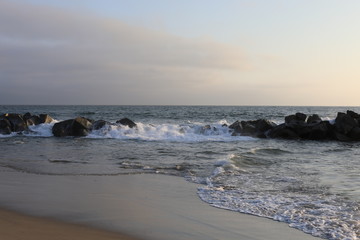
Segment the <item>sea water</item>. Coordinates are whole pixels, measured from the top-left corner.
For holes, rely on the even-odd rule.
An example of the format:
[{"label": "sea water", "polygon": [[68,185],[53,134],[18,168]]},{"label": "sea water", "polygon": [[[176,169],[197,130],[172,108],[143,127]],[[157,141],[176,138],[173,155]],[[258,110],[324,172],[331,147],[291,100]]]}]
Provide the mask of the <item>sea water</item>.
[{"label": "sea water", "polygon": [[[199,197],[212,206],[238,212],[251,214],[287,223],[292,227],[321,238],[330,239],[354,240],[360,238],[360,142],[312,141],[297,140],[259,139],[243,136],[233,136],[228,126],[237,120],[253,120],[264,118],[279,123],[284,122],[284,117],[297,112],[308,114],[319,114],[323,120],[334,120],[338,112],[350,110],[360,113],[360,108],[354,107],[260,107],[232,106],[0,106],[0,113],[29,113],[36,114],[47,113],[55,119],[53,123],[29,127],[31,131],[0,136],[0,166],[27,173],[66,176],[138,174],[148,173],[173,175],[183,177],[190,181],[201,184],[198,190]],[[52,135],[51,128],[56,122],[73,118],[78,116],[98,120],[102,119],[114,123],[92,132],[86,137],[71,137],[57,138]],[[132,129],[125,126],[115,125],[116,121],[125,117],[129,118],[136,122],[137,127]]]}]

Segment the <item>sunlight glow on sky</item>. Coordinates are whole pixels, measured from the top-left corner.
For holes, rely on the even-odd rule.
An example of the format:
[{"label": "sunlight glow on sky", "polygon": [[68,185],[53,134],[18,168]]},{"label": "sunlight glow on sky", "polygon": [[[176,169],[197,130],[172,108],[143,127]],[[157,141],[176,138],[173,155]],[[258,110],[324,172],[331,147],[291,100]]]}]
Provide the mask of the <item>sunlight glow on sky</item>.
[{"label": "sunlight glow on sky", "polygon": [[246,0],[193,0],[133,0],[0,0],[0,104],[106,104],[207,105],[328,105],[359,106],[360,70],[358,63],[360,56],[360,1],[310,0],[297,1],[291,0],[276,1]]}]

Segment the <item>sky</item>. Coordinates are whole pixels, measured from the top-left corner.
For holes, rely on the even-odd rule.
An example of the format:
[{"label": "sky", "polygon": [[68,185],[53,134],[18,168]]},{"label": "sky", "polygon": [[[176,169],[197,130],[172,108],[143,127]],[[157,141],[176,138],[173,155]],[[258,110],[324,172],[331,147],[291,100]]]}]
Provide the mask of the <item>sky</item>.
[{"label": "sky", "polygon": [[0,104],[22,104],[177,105],[281,105],[312,106],[360,106],[360,101],[360,30],[360,1],[356,0],[220,0],[8,0],[0,0]]}]

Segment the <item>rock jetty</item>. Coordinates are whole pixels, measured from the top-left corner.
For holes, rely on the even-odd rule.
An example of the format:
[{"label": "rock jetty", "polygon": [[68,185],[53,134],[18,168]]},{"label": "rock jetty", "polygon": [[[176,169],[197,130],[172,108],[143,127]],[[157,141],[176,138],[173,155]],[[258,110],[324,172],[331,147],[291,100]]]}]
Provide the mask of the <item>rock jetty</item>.
[{"label": "rock jetty", "polygon": [[0,134],[7,135],[5,134],[10,134],[13,132],[20,132],[27,131],[29,130],[29,126],[33,125],[37,125],[45,123],[50,123],[55,119],[51,118],[48,114],[33,115],[30,113],[26,113],[23,115],[15,113],[8,113],[6,114],[0,115]]},{"label": "rock jetty", "polygon": [[[330,121],[326,120],[322,120],[320,116],[316,114],[311,115],[307,115],[303,113],[297,113],[284,117],[284,123],[278,124],[266,119],[262,119],[246,121],[236,121],[228,127],[233,136],[249,136],[257,138],[267,138],[297,140],[324,140],[349,141],[360,141],[360,115],[349,110],[345,113],[339,112],[334,120]],[[14,113],[0,114],[0,134],[6,135],[14,132],[18,133],[30,131],[28,126],[54,122],[54,119],[47,114],[33,115],[30,113],[20,114]],[[113,124],[102,119],[96,121],[82,117],[75,118],[55,123],[52,128],[52,132],[55,137],[61,137],[72,136],[76,137],[87,136],[91,131],[98,130],[108,125]],[[123,118],[115,122],[119,126],[126,126],[130,128],[136,128],[137,124],[133,121],[127,118]],[[203,129],[211,129],[210,125],[206,125]]]},{"label": "rock jetty", "polygon": [[350,141],[360,141],[360,115],[352,111],[348,111],[345,113],[339,112],[335,120],[331,121],[323,120],[316,114],[308,116],[302,113],[298,113],[284,117],[285,122],[278,125],[266,119],[261,119],[253,121],[237,121],[228,127],[233,130],[233,135],[240,135],[264,138],[272,138],[296,140],[300,139],[307,140],[327,140]]}]

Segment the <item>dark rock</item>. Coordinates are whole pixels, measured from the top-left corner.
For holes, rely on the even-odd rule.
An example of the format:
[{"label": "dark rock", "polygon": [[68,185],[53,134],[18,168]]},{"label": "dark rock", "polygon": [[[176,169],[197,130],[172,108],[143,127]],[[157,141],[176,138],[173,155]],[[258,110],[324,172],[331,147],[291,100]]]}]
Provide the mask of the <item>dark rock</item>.
[{"label": "dark rock", "polygon": [[309,136],[311,132],[311,127],[307,124],[303,122],[293,122],[289,124],[286,124],[286,126],[294,132],[302,139],[308,139]]},{"label": "dark rock", "polygon": [[32,114],[28,112],[26,113],[22,116],[24,121],[25,121],[28,126],[35,125],[36,125],[40,124],[40,120],[39,116],[35,115],[32,115]]},{"label": "dark rock", "polygon": [[[287,129],[286,131],[284,130],[280,131],[280,133],[285,135],[286,138],[290,138],[286,135],[293,136],[292,133],[295,133],[300,139],[311,140],[323,140],[332,139],[333,133],[333,126],[328,122],[330,121],[321,121],[321,120],[317,115],[313,115],[309,117],[308,122],[312,122],[311,123],[307,123],[303,121],[304,118],[299,119],[295,119],[289,122],[290,123],[285,123],[286,128],[283,129]],[[287,132],[289,131],[287,130],[291,130],[291,132]],[[284,133],[281,132],[284,131]]]},{"label": "dark rock", "polygon": [[0,117],[0,134],[7,135],[11,133],[11,123],[6,118],[2,117]]},{"label": "dark rock", "polygon": [[127,118],[122,118],[124,119],[121,119],[115,122],[118,123],[119,123],[125,126],[129,126],[127,127],[132,128],[136,127],[136,123],[131,120]]},{"label": "dark rock", "polygon": [[31,118],[32,114],[29,112],[28,112],[24,114],[23,117],[23,118],[25,121]]},{"label": "dark rock", "polygon": [[346,114],[355,119],[360,119],[360,115],[359,114],[354,112],[354,111],[349,110],[348,109]]},{"label": "dark rock", "polygon": [[294,115],[289,115],[285,117],[285,123],[287,123],[287,124],[292,122],[297,121],[296,116]]},{"label": "dark rock", "polygon": [[360,127],[356,127],[354,128],[350,131],[348,135],[351,139],[353,141],[360,141]]},{"label": "dark rock", "polygon": [[309,116],[307,120],[308,125],[309,124],[318,123],[322,121],[322,119],[318,116],[320,115],[314,114],[310,116]]},{"label": "dark rock", "polygon": [[4,114],[5,118],[10,122],[11,126],[11,131],[14,132],[19,132],[23,131],[28,130],[28,127],[26,121],[24,121],[23,116],[19,114]]},{"label": "dark rock", "polygon": [[52,129],[52,133],[57,137],[72,136],[87,136],[91,130],[92,128],[92,124],[88,119],[81,117],[76,117],[78,118],[66,120],[55,124],[54,125]]},{"label": "dark rock", "polygon": [[229,128],[234,130],[233,135],[240,135],[257,137],[261,138],[265,138],[266,136],[266,132],[276,126],[276,124],[268,120],[264,119],[257,119],[259,120],[249,121],[240,121],[242,122],[237,121],[230,125]]},{"label": "dark rock", "polygon": [[268,130],[272,129],[278,125],[273,122],[265,119],[258,119],[256,123],[256,127],[257,131],[264,132],[268,131]]},{"label": "dark rock", "polygon": [[53,135],[57,137],[72,136],[72,127],[74,120],[75,119],[71,119],[63,121],[54,124],[52,131]]},{"label": "dark rock", "polygon": [[266,132],[275,127],[276,127],[276,124],[268,120],[264,119],[257,119],[259,120],[242,122],[241,123],[243,127],[243,135],[251,136],[256,137],[262,138],[266,138]]},{"label": "dark rock", "polygon": [[312,124],[308,126],[312,129],[311,130],[308,134],[307,138],[305,139],[312,140],[328,140],[333,139],[333,127],[330,123],[329,121],[324,121],[313,124]]},{"label": "dark rock", "polygon": [[300,139],[300,137],[290,128],[285,124],[280,124],[267,132],[267,137],[274,138],[288,139],[293,140]]},{"label": "dark rock", "polygon": [[39,125],[41,121],[39,116],[35,115],[32,116],[26,119],[26,122],[28,126],[33,125]]},{"label": "dark rock", "polygon": [[285,117],[285,123],[304,123],[307,117],[307,115],[302,113],[297,113],[294,115],[290,115]]},{"label": "dark rock", "polygon": [[40,120],[40,124],[46,123],[50,123],[55,120],[50,116],[47,114],[40,114],[39,116]]},{"label": "dark rock", "polygon": [[247,136],[251,136],[255,135],[256,131],[256,122],[258,121],[241,121],[241,123],[240,123],[242,127],[241,135]]},{"label": "dark rock", "polygon": [[336,140],[345,142],[349,142],[353,140],[352,139],[344,134],[340,133],[336,131],[334,131],[334,135]]},{"label": "dark rock", "polygon": [[344,135],[347,135],[353,128],[358,127],[358,121],[356,120],[350,115],[343,113],[339,112],[336,119],[335,118],[335,123],[336,131]]},{"label": "dark rock", "polygon": [[235,122],[228,127],[233,130],[233,135],[237,135],[241,134],[242,130],[242,125],[240,121],[237,121]]},{"label": "dark rock", "polygon": [[106,125],[110,125],[111,123],[104,120],[98,120],[94,122],[93,121],[92,129],[94,130],[98,130],[102,128]]},{"label": "dark rock", "polygon": [[303,113],[296,113],[295,115],[298,120],[301,121],[305,122],[305,121],[307,117],[307,115]]}]

